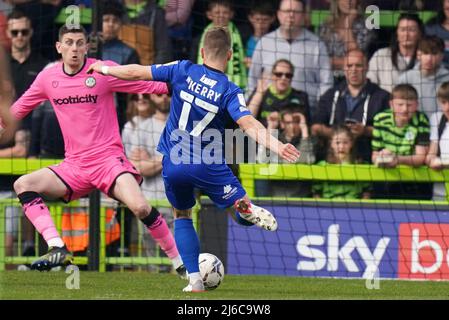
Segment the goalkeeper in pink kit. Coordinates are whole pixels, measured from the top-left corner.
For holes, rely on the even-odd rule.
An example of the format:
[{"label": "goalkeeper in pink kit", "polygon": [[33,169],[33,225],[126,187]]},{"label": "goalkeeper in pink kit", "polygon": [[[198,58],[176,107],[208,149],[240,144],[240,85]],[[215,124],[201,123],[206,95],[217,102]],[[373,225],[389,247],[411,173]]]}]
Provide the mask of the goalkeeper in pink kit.
[{"label": "goalkeeper in pink kit", "polygon": [[[168,92],[167,84],[159,82],[137,81],[125,81],[109,76],[86,74],[87,68],[97,60],[85,57],[88,49],[86,32],[82,27],[75,29],[62,26],[59,32],[59,40],[56,44],[57,51],[62,55],[62,62],[41,72],[27,91],[11,106],[9,115],[2,114],[6,124],[12,119],[19,120],[23,118],[42,102],[47,100],[51,102],[61,127],[65,145],[65,159],[61,164],[42,169],[21,177],[15,182],[14,187],[26,215],[46,241],[49,248],[49,252],[31,264],[31,269],[48,270],[56,266],[71,264],[73,258],[63,242],[55,227],[43,198],[61,199],[67,202],[77,199],[97,189],[127,205],[130,209],[145,225],[150,233],[172,261],[174,267],[180,276],[185,277],[185,269],[175,244],[174,239],[165,221],[156,208],[149,206],[139,187],[142,178],[126,157],[120,136],[113,92],[146,93],[164,94]],[[108,65],[116,65],[112,61]]]}]

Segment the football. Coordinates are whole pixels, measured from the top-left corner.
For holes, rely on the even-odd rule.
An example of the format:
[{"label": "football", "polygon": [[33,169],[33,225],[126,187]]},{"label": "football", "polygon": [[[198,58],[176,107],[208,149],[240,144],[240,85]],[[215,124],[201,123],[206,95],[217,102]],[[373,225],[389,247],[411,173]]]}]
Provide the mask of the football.
[{"label": "football", "polygon": [[214,290],[220,285],[223,280],[224,276],[224,268],[223,264],[219,258],[212,254],[208,253],[201,253],[199,256],[199,267],[201,276],[203,280],[204,284],[206,290]]}]

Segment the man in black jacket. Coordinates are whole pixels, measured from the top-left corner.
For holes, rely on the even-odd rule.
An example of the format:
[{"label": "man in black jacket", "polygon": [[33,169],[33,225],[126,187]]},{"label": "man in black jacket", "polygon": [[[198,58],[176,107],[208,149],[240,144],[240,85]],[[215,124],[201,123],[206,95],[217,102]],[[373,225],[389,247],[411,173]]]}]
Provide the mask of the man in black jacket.
[{"label": "man in black jacket", "polygon": [[341,125],[347,126],[357,140],[357,151],[359,156],[365,161],[370,162],[371,156],[371,143],[373,119],[377,113],[389,107],[389,93],[367,79],[368,63],[365,54],[360,50],[351,50],[346,55],[344,71],[346,80],[338,84],[329,90],[320,98],[316,115],[315,115],[312,127],[312,134],[323,137],[327,139],[331,137],[333,133],[334,127]]}]

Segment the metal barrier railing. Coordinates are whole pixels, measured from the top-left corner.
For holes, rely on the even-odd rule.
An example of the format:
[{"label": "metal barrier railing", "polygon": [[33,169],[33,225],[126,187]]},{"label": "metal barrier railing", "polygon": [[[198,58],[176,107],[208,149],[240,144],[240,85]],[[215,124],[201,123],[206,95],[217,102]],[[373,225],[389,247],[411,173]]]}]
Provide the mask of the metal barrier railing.
[{"label": "metal barrier railing", "polygon": [[[303,180],[334,181],[364,181],[379,182],[383,181],[394,182],[400,181],[423,182],[436,182],[445,183],[447,200],[444,204],[449,203],[449,170],[434,171],[426,167],[414,168],[402,166],[392,169],[384,169],[369,165],[328,165],[324,166],[316,165],[286,164],[240,164],[239,169],[241,181],[249,196],[253,198],[255,194],[255,180]],[[158,257],[144,257],[140,254],[136,257],[127,257],[123,255],[116,257],[106,256],[106,224],[105,213],[107,206],[102,205],[100,209],[100,234],[99,271],[105,271],[108,264],[122,266],[131,264],[141,266],[156,264],[161,265],[170,264],[168,258]],[[59,160],[0,159],[0,175],[22,175],[59,162]],[[5,217],[5,207],[10,206],[20,207],[18,200],[0,200],[0,270],[4,270],[6,264],[19,264],[32,262],[36,257],[7,256],[5,250]],[[64,207],[88,207],[84,204],[76,201],[70,204],[58,203],[48,203],[49,208],[56,223],[57,228],[61,229],[61,218]],[[168,201],[150,200],[151,205],[161,208],[170,208]],[[199,202],[193,212],[194,224],[198,230],[198,224]],[[75,264],[88,264],[88,257],[75,257]],[[421,203],[424,201],[417,201],[403,200],[403,204],[412,204]],[[266,198],[270,200],[287,200],[284,198]],[[122,248],[124,236],[122,232],[120,239]],[[328,200],[314,199],[314,201],[326,202]],[[142,248],[138,247],[138,252],[142,252]],[[359,200],[368,202],[374,200]],[[144,232],[139,232],[141,238]],[[142,243],[140,237],[138,243]]]},{"label": "metal barrier railing", "polygon": [[333,165],[329,164],[325,165],[279,164],[239,164],[239,174],[242,185],[245,189],[249,197],[255,197],[255,180],[304,180],[309,181],[313,180],[324,181],[357,181],[380,182],[419,182],[423,183],[436,182],[445,183],[447,201],[449,201],[449,169],[438,171],[433,170],[427,167],[414,168],[406,166],[400,166],[390,169],[379,168],[373,165],[351,165],[353,164]]}]

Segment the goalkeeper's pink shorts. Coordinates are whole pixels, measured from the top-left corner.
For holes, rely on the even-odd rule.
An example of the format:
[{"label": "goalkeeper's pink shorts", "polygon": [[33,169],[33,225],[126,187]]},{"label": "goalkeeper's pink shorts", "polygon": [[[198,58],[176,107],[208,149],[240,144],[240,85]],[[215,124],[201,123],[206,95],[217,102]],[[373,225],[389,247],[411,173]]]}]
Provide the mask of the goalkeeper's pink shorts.
[{"label": "goalkeeper's pink shorts", "polygon": [[118,177],[125,173],[131,173],[140,185],[143,179],[135,168],[126,157],[123,153],[117,155],[98,159],[93,163],[81,163],[81,161],[71,161],[66,159],[60,164],[49,167],[59,178],[66,186],[68,190],[62,200],[66,202],[70,202],[88,194],[94,189],[98,189],[107,195],[113,198],[112,191]]}]

